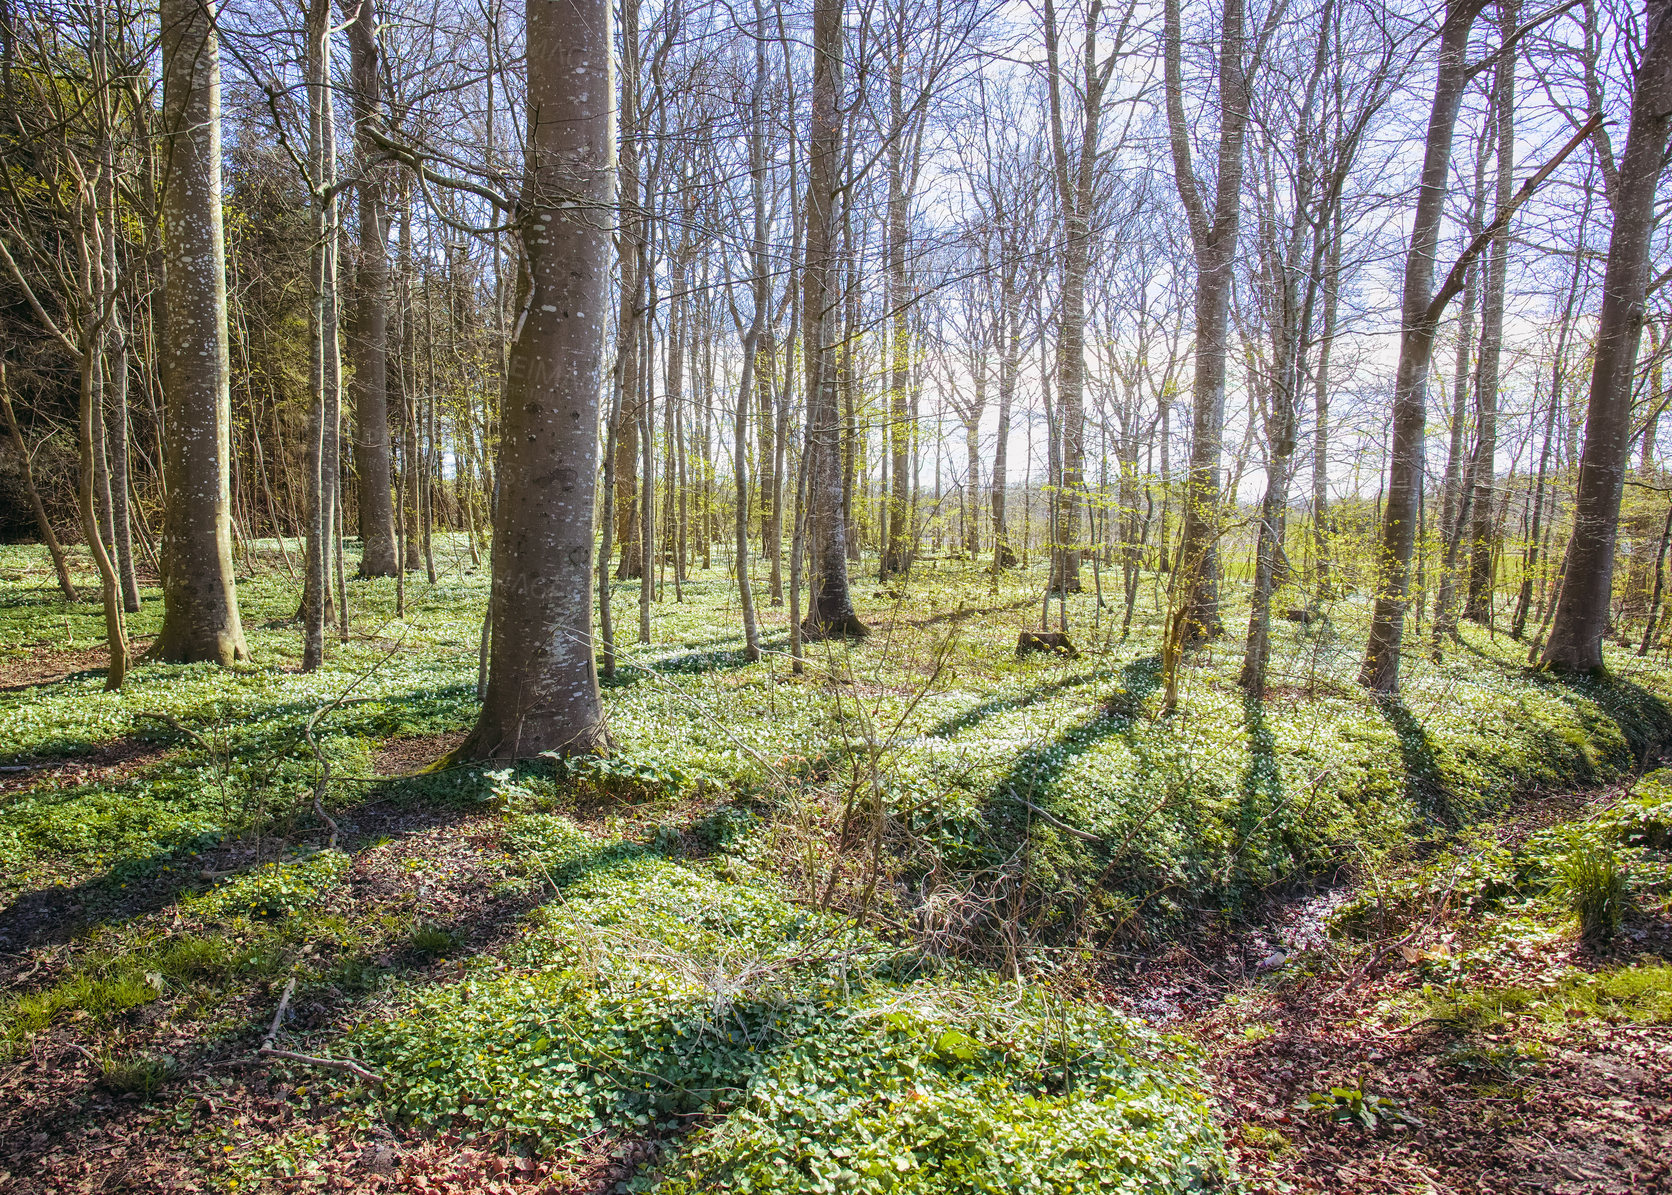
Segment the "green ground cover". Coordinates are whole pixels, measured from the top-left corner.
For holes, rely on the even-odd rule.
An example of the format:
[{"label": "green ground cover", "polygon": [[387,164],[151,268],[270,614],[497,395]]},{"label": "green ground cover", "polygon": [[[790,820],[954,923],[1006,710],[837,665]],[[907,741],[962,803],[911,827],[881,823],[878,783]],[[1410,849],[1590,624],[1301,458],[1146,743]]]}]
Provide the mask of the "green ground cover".
[{"label": "green ground cover", "polygon": [[[1069,602],[1078,658],[1015,655],[1016,632],[1037,618],[1037,573],[990,574],[959,560],[926,561],[902,590],[858,589],[860,611],[876,630],[862,645],[814,645],[805,674],[791,673],[781,609],[765,609],[765,660],[744,662],[731,584],[721,568],[697,574],[655,608],[652,644],[630,646],[604,694],[615,751],[607,758],[392,779],[377,772],[380,750],[417,738],[438,758],[472,719],[484,578],[451,543],[436,585],[410,578],[407,617],[396,619],[393,581],[351,583],[352,637],[312,676],[298,673],[297,585],[274,560],[239,585],[253,663],[233,670],[140,664],[121,693],[105,694],[96,651],[70,661],[62,678],[0,690],[0,763],[17,766],[129,747],[131,761],[78,774],[53,769],[0,795],[0,911],[71,891],[90,919],[75,954],[3,998],[1,1048],[16,1052],[40,1034],[77,1031],[129,1089],[167,1100],[170,1070],[188,1063],[111,1053],[135,1011],[155,1002],[219,1040],[260,1033],[247,1012],[215,1012],[228,993],[297,976],[302,991],[336,992],[353,1022],[316,1044],[381,1069],[388,1082],[355,1113],[557,1153],[593,1133],[650,1135],[670,1146],[635,1182],[672,1191],[1106,1189],[1199,1190],[1223,1181],[1225,1159],[1192,1051],[1085,998],[1079,976],[1100,948],[1170,934],[1204,913],[1235,913],[1278,886],[1349,866],[1363,874],[1533,792],[1594,784],[1625,774],[1672,730],[1672,671],[1621,653],[1610,681],[1560,682],[1525,671],[1523,645],[1470,628],[1441,664],[1413,658],[1400,700],[1372,701],[1352,683],[1362,639],[1363,601],[1345,597],[1321,621],[1279,625],[1271,694],[1256,703],[1236,690],[1234,645],[1203,651],[1187,666],[1179,711],[1163,714],[1158,689],[1159,579],[1147,578],[1126,640],[1089,592]],[[479,819],[491,895],[526,903],[510,939],[444,975],[393,971],[378,958],[454,954],[452,930],[429,923],[421,895],[362,908],[352,878],[384,849],[352,828],[371,804]],[[38,548],[0,547],[0,668],[97,647],[97,607],[58,601]],[[320,767],[302,728],[331,703],[314,730],[332,771],[323,809],[349,829],[334,851],[312,804]],[[1543,871],[1488,854],[1479,860],[1481,893]],[[151,592],[133,633],[154,632],[159,606]],[[163,893],[134,908],[123,893]]]}]

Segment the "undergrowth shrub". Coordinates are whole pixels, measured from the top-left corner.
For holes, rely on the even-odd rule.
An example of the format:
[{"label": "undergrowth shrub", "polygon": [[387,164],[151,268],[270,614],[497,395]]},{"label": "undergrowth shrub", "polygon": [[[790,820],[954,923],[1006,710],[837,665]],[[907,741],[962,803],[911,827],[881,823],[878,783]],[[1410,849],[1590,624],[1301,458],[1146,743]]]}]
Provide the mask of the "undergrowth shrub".
[{"label": "undergrowth shrub", "polygon": [[116,1095],[134,1095],[145,1101],[156,1094],[174,1073],[178,1066],[172,1057],[151,1053],[138,1053],[129,1055],[107,1054],[99,1060],[102,1084]]},{"label": "undergrowth shrub", "polygon": [[1371,877],[1357,896],[1340,906],[1330,918],[1331,932],[1359,937],[1399,932],[1417,919],[1495,912],[1517,902],[1550,910],[1558,908],[1577,915],[1583,936],[1594,945],[1607,944],[1636,895],[1663,902],[1672,892],[1672,857],[1660,827],[1672,823],[1672,769],[1650,773],[1611,804],[1580,822],[1543,828],[1510,847],[1475,831],[1462,831],[1428,863],[1388,883]]}]

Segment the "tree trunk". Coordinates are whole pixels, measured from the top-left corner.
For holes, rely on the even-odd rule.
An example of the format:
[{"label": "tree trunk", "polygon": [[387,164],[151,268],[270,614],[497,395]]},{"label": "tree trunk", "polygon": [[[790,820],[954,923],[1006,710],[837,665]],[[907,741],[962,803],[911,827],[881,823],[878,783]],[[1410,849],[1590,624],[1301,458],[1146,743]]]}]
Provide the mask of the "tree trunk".
[{"label": "tree trunk", "polygon": [[843,60],[843,0],[815,0],[813,14],[813,81],[808,146],[807,214],[803,284],[804,334],[810,461],[807,498],[807,520],[813,583],[804,629],[811,636],[864,636],[869,630],[854,611],[848,584],[846,540],[848,530],[843,511],[842,424],[834,346],[837,322],[835,218],[843,118],[839,105]]},{"label": "tree trunk", "polygon": [[1667,0],[1646,0],[1642,56],[1635,73],[1630,123],[1613,194],[1614,220],[1595,344],[1584,444],[1566,573],[1542,661],[1545,668],[1594,673],[1603,669],[1602,644],[1608,621],[1619,507],[1628,460],[1633,383],[1649,272],[1655,194],[1662,170],[1672,106],[1672,4]]},{"label": "tree trunk", "polygon": [[1014,267],[1006,263],[1001,279],[999,322],[1000,334],[997,424],[993,463],[990,476],[995,570],[1015,567],[1017,557],[1010,545],[1006,505],[1008,450],[1015,387],[1021,357],[1021,327],[1019,301],[1015,293]]},{"label": "tree trunk", "polygon": [[302,606],[304,671],[315,671],[324,661],[324,631],[331,607],[331,541],[336,524],[333,507],[338,477],[333,364],[338,354],[334,256],[336,241],[334,193],[329,190],[335,175],[334,113],[331,92],[331,15],[329,0],[311,0],[307,16],[307,89],[309,105],[309,183],[312,190],[312,295],[310,317],[310,387],[312,396],[309,435],[309,529]]},{"label": "tree trunk", "polygon": [[648,362],[641,361],[641,324],[645,289],[644,266],[644,216],[640,208],[643,189],[640,178],[639,113],[639,0],[624,0],[622,6],[618,182],[621,204],[619,231],[620,282],[615,374],[617,425],[615,430],[616,456],[613,468],[615,525],[613,535],[621,554],[615,577],[625,579],[644,576],[639,513],[639,443],[641,370],[648,369]]},{"label": "tree trunk", "polygon": [[[103,165],[98,201],[104,222],[102,251],[110,298],[104,341],[105,406],[109,413],[109,478],[104,492],[108,500],[112,535],[125,612],[139,612],[140,599],[133,553],[130,504],[128,393],[129,344],[122,310],[118,250],[121,223],[117,194],[117,172],[111,113],[115,98],[108,94],[99,99]],[[96,19],[100,38],[95,79],[108,90],[104,15]]]},{"label": "tree trunk", "polygon": [[1312,478],[1312,526],[1314,546],[1314,584],[1317,598],[1329,596],[1332,585],[1331,577],[1328,480],[1329,436],[1330,359],[1337,326],[1341,256],[1341,207],[1337,203],[1332,214],[1328,263],[1322,279],[1323,297],[1323,326],[1319,344],[1314,390],[1315,417]]},{"label": "tree trunk", "polygon": [[166,499],[162,553],[164,622],[149,654],[155,659],[179,662],[213,660],[225,666],[249,657],[238,612],[231,553],[229,363],[221,186],[219,43],[208,9],[195,0],[163,0],[160,18],[164,89],[163,117],[167,181],[162,200],[165,263],[162,380],[167,410]]},{"label": "tree trunk", "polygon": [[[128,347],[126,333],[119,311],[114,310],[107,329],[106,356],[107,404],[110,414],[110,487],[116,561],[120,578],[125,612],[139,612],[141,605],[133,552],[130,495],[128,392]],[[107,239],[107,269],[112,280],[116,277],[115,235],[112,229]]]},{"label": "tree trunk", "polygon": [[1383,692],[1396,692],[1405,613],[1409,592],[1409,569],[1415,542],[1418,502],[1423,481],[1427,381],[1439,313],[1432,311],[1435,259],[1449,176],[1453,136],[1458,110],[1468,82],[1466,54],[1470,30],[1485,0],[1450,0],[1441,30],[1436,81],[1425,143],[1425,155],[1404,278],[1399,362],[1395,378],[1391,457],[1381,538],[1379,579],[1372,624],[1359,680],[1362,685]]},{"label": "tree trunk", "polygon": [[1164,87],[1175,179],[1189,222],[1197,269],[1194,306],[1195,350],[1191,449],[1186,483],[1180,563],[1185,588],[1178,627],[1187,640],[1198,641],[1220,635],[1218,540],[1222,534],[1220,459],[1222,449],[1229,314],[1235,252],[1238,238],[1244,141],[1250,101],[1244,61],[1245,9],[1242,0],[1224,0],[1218,67],[1220,126],[1215,199],[1210,213],[1191,164],[1190,133],[1184,112],[1181,55],[1182,32],[1179,0],[1165,0]]},{"label": "tree trunk", "polygon": [[888,438],[891,449],[892,493],[889,500],[886,538],[880,571],[882,579],[907,572],[914,552],[910,486],[912,443],[916,431],[908,409],[908,373],[911,359],[908,307],[909,289],[908,252],[910,196],[905,175],[905,151],[899,133],[903,119],[903,46],[893,46],[890,51],[889,74],[890,111],[894,132],[887,150],[887,239],[888,265],[887,288],[889,409]]},{"label": "tree trunk", "polygon": [[[1458,560],[1473,494],[1472,477],[1473,459],[1465,466],[1467,403],[1474,353],[1475,316],[1479,300],[1479,267],[1472,267],[1466,274],[1459,317],[1453,373],[1448,451],[1442,489],[1441,526],[1441,566],[1434,612],[1432,639],[1434,660],[1440,661],[1443,640],[1456,632],[1455,604]],[[1467,231],[1471,238],[1478,235],[1484,222],[1484,171],[1485,153],[1478,154]]]},{"label": "tree trunk", "polygon": [[528,77],[527,157],[519,208],[528,294],[511,351],[502,411],[491,603],[493,632],[487,691],[477,725],[453,756],[462,759],[517,759],[551,751],[573,754],[603,750],[607,744],[591,634],[595,491],[598,460],[598,411],[609,278],[610,231],[597,216],[613,203],[613,111],[611,6],[603,0],[528,0],[526,16]]},{"label": "tree trunk", "polygon": [[[1508,268],[1509,235],[1507,229],[1495,238],[1489,250],[1483,301],[1480,356],[1477,386],[1477,443],[1473,469],[1472,523],[1469,535],[1469,573],[1464,618],[1485,625],[1491,622],[1495,473],[1499,381]],[[1512,51],[1502,55],[1497,66],[1495,101],[1497,153],[1495,205],[1500,210],[1510,202],[1514,187],[1514,91],[1519,54]],[[1507,43],[1515,33],[1519,11],[1519,0],[1499,0],[1498,11],[1501,38]]]},{"label": "tree trunk", "polygon": [[[753,310],[742,348],[742,368],[735,410],[733,456],[735,491],[735,572],[739,593],[747,659],[752,663],[760,659],[759,634],[749,567],[749,497],[747,429],[751,405],[758,389],[754,372],[760,367],[762,333],[767,321],[770,296],[770,262],[768,254],[767,181],[765,93],[768,83],[765,12],[764,0],[754,0],[755,24],[755,75],[750,101],[749,158],[751,181],[752,235],[751,246]],[[765,394],[762,390],[762,438],[767,434]]]},{"label": "tree trunk", "polygon": [[100,578],[109,660],[105,688],[111,691],[120,690],[129,664],[128,643],[121,606],[120,585],[115,566],[100,530],[95,492],[96,480],[94,426],[98,419],[96,378],[100,366],[97,345],[86,345],[83,350],[80,363],[80,450],[79,505],[84,534]]},{"label": "tree trunk", "polygon": [[1047,589],[1062,594],[1080,591],[1081,546],[1079,542],[1080,507],[1084,500],[1085,285],[1090,262],[1092,216],[1096,200],[1094,184],[1100,155],[1100,126],[1105,90],[1119,57],[1131,9],[1121,23],[1114,51],[1105,63],[1097,58],[1097,35],[1102,9],[1101,0],[1091,0],[1085,16],[1082,77],[1077,88],[1082,102],[1080,140],[1072,159],[1067,145],[1056,17],[1052,2],[1043,5],[1053,173],[1063,218],[1064,241],[1056,369],[1060,453],[1052,574]]},{"label": "tree trunk", "polygon": [[[394,577],[399,567],[395,542],[387,376],[390,286],[387,242],[388,221],[383,192],[383,171],[369,165],[356,188],[358,203],[358,299],[351,343],[355,377],[355,462],[358,479],[358,520],[363,550],[358,573],[363,577]],[[382,130],[380,59],[373,0],[359,0],[356,17],[348,28],[358,149],[364,163],[378,151],[371,135]]]},{"label": "tree trunk", "polygon": [[1654,641],[1654,633],[1657,625],[1660,604],[1664,589],[1666,560],[1669,543],[1672,539],[1672,507],[1669,507],[1662,531],[1656,555],[1653,587],[1650,600],[1647,618],[1637,653],[1637,657],[1646,657]]}]

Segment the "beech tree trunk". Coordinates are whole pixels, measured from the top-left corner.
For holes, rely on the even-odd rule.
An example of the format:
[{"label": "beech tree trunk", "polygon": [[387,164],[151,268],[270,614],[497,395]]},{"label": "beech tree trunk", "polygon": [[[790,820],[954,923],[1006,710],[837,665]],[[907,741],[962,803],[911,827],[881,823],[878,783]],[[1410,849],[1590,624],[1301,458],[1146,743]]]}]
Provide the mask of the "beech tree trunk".
[{"label": "beech tree trunk", "polygon": [[1404,278],[1400,352],[1395,378],[1391,460],[1382,525],[1378,585],[1371,629],[1359,677],[1361,685],[1383,692],[1396,692],[1420,494],[1424,475],[1427,380],[1433,351],[1438,314],[1432,311],[1435,265],[1457,115],[1468,81],[1466,54],[1470,31],[1485,0],[1450,0],[1441,30],[1437,74],[1425,144],[1425,153]]},{"label": "beech tree trunk", "polygon": [[765,93],[768,85],[765,10],[763,0],[754,0],[755,30],[755,75],[750,100],[749,163],[751,179],[751,211],[752,313],[742,346],[742,368],[735,411],[733,442],[735,494],[735,573],[738,586],[747,660],[752,662],[760,660],[759,633],[749,566],[749,496],[747,428],[752,402],[758,389],[754,372],[761,367],[760,347],[763,329],[769,316],[770,266],[768,239]]},{"label": "beech tree trunk", "polygon": [[639,205],[643,189],[640,181],[638,72],[638,0],[625,0],[622,7],[620,102],[623,122],[619,131],[618,187],[622,202],[619,230],[620,283],[615,375],[616,453],[613,469],[615,526],[612,535],[622,555],[615,577],[625,579],[644,576],[639,509],[639,425],[642,418],[640,387],[641,308],[644,302],[644,216]]},{"label": "beech tree trunk", "polygon": [[615,202],[611,8],[607,0],[528,0],[526,10],[528,77],[526,163],[518,205],[528,293],[510,354],[503,401],[491,599],[492,639],[487,690],[477,725],[453,756],[462,759],[516,759],[551,751],[573,754],[603,750],[608,744],[595,666],[591,621],[599,404],[610,275],[610,229],[601,216]]},{"label": "beech tree trunk", "polygon": [[1650,268],[1650,236],[1654,222],[1654,199],[1662,171],[1672,113],[1672,0],[1646,0],[1642,56],[1635,73],[1629,129],[1612,194],[1614,220],[1597,329],[1574,521],[1562,586],[1541,664],[1549,669],[1596,673],[1603,669],[1602,644],[1608,621],[1620,503],[1630,447],[1632,391]]},{"label": "beech tree trunk", "polygon": [[1190,135],[1183,104],[1180,0],[1166,0],[1164,51],[1165,96],[1175,181],[1188,218],[1197,270],[1194,306],[1195,352],[1191,449],[1184,497],[1183,536],[1178,558],[1186,590],[1177,626],[1186,640],[1198,641],[1220,635],[1223,629],[1219,606],[1218,540],[1222,532],[1220,459],[1222,451],[1230,299],[1239,226],[1243,152],[1249,104],[1245,62],[1245,8],[1242,0],[1224,0],[1218,61],[1219,136],[1215,190],[1211,212],[1191,164]]},{"label": "beech tree trunk", "polygon": [[312,193],[312,294],[310,320],[312,405],[308,451],[309,521],[306,568],[301,609],[303,625],[303,671],[315,671],[324,661],[324,631],[331,603],[331,543],[336,525],[334,503],[339,479],[337,385],[340,380],[336,288],[336,202],[331,188],[335,174],[334,116],[331,92],[331,14],[329,0],[311,0],[307,16],[307,89],[310,115],[309,182]]},{"label": "beech tree trunk", "polygon": [[89,345],[82,353],[80,364],[80,405],[79,438],[80,462],[78,498],[84,536],[100,578],[109,656],[105,688],[112,692],[122,687],[129,664],[128,640],[123,620],[119,580],[115,564],[100,529],[95,493],[96,481],[94,426],[99,417],[97,377],[100,366],[97,348]]},{"label": "beech tree trunk", "polygon": [[166,499],[162,551],[164,622],[149,654],[155,659],[178,662],[213,660],[224,666],[248,657],[237,604],[231,549],[230,486],[230,403],[224,239],[222,217],[219,54],[217,36],[208,7],[200,0],[162,0],[160,19],[163,80],[163,127],[167,181],[162,200],[165,276],[161,381],[167,408]]},{"label": "beech tree trunk", "polygon": [[[1464,617],[1480,624],[1490,624],[1492,613],[1495,473],[1499,384],[1508,271],[1509,238],[1507,229],[1495,238],[1489,250],[1483,298],[1480,356],[1476,389],[1477,413],[1477,447],[1472,469],[1473,485],[1468,580]],[[1502,56],[1497,66],[1495,106],[1497,151],[1495,206],[1500,210],[1508,204],[1513,193],[1515,75],[1520,56],[1513,51]],[[1519,12],[1518,0],[1500,0],[1498,11],[1500,35],[1505,42],[1515,34]]]},{"label": "beech tree trunk", "polygon": [[[1451,397],[1451,421],[1440,517],[1441,557],[1432,631],[1433,659],[1440,661],[1443,641],[1456,633],[1456,597],[1459,551],[1467,558],[1463,535],[1469,522],[1473,459],[1465,464],[1467,404],[1475,352],[1474,345],[1475,316],[1479,298],[1479,269],[1476,265],[1466,273],[1458,324]],[[1484,223],[1484,172],[1485,152],[1477,155],[1468,227],[1470,237],[1478,235]]]},{"label": "beech tree trunk", "polygon": [[905,151],[900,134],[903,117],[903,45],[890,48],[889,79],[890,112],[895,133],[887,148],[887,271],[889,399],[888,439],[891,450],[892,491],[887,504],[886,543],[879,572],[882,578],[907,572],[915,551],[914,530],[910,514],[911,452],[916,430],[908,409],[908,375],[911,359],[908,301],[909,296],[908,251],[910,194],[906,177]]},{"label": "beech tree trunk", "polygon": [[[139,612],[140,598],[133,556],[128,433],[128,385],[129,345],[122,309],[118,246],[121,217],[117,200],[117,174],[111,117],[112,99],[108,93],[99,97],[100,126],[103,175],[99,182],[98,203],[103,220],[103,244],[104,272],[112,295],[104,338],[104,374],[106,407],[109,413],[108,434],[108,477],[102,492],[108,500],[112,538],[125,612]],[[104,16],[100,13],[96,26],[101,32],[101,43],[97,52],[95,78],[108,87],[107,47],[104,43]]]},{"label": "beech tree trunk", "polygon": [[846,539],[848,531],[843,507],[842,426],[834,342],[837,325],[837,259],[835,205],[837,199],[843,116],[839,106],[843,60],[842,0],[815,0],[813,15],[813,75],[808,150],[807,218],[803,278],[803,318],[810,460],[807,497],[807,518],[813,590],[803,630],[811,636],[864,636],[869,630],[855,613],[849,592]]},{"label": "beech tree trunk", "polygon": [[[399,568],[395,539],[387,377],[390,282],[387,240],[388,220],[383,191],[383,171],[369,166],[356,188],[358,203],[358,302],[353,323],[351,343],[355,390],[355,462],[358,479],[358,519],[363,551],[358,572],[363,577],[395,576]],[[359,0],[356,18],[348,28],[359,153],[365,163],[378,151],[371,134],[382,130],[380,58],[373,0]]]},{"label": "beech tree trunk", "polygon": [[1329,597],[1332,590],[1330,558],[1329,499],[1328,486],[1329,438],[1330,360],[1337,323],[1341,258],[1341,206],[1336,204],[1330,223],[1328,261],[1321,283],[1323,294],[1323,322],[1314,381],[1314,434],[1312,480],[1312,528],[1314,552],[1313,572],[1316,597]]},{"label": "beech tree trunk", "polygon": [[1116,34],[1114,49],[1105,61],[1098,62],[1097,35],[1102,13],[1101,0],[1091,0],[1086,12],[1083,48],[1083,73],[1076,89],[1082,101],[1080,140],[1071,155],[1067,142],[1058,33],[1054,5],[1048,0],[1043,6],[1053,172],[1063,218],[1064,240],[1056,373],[1060,449],[1052,575],[1047,589],[1058,593],[1079,592],[1082,549],[1079,539],[1080,507],[1086,500],[1084,475],[1085,307],[1086,278],[1090,265],[1092,215],[1097,200],[1094,185],[1100,154],[1100,126],[1105,92],[1121,53],[1133,9],[1126,9]]}]

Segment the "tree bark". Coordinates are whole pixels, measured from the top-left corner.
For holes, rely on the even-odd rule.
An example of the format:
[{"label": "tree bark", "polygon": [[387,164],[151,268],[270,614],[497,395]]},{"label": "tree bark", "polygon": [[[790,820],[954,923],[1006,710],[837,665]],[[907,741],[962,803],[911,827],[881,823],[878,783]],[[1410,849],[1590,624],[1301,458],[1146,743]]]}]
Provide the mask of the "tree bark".
[{"label": "tree bark", "polygon": [[1396,692],[1420,493],[1423,480],[1427,382],[1439,312],[1432,311],[1434,271],[1458,109],[1467,86],[1466,52],[1471,28],[1486,0],[1450,0],[1440,33],[1437,71],[1418,195],[1404,277],[1400,353],[1395,377],[1391,459],[1382,524],[1378,586],[1371,629],[1359,677],[1361,685],[1383,692]]},{"label": "tree bark", "polygon": [[1327,265],[1321,281],[1323,293],[1323,322],[1314,381],[1314,412],[1315,418],[1312,471],[1312,529],[1314,545],[1314,585],[1317,598],[1328,597],[1332,590],[1330,554],[1329,501],[1328,485],[1329,439],[1330,361],[1337,326],[1341,256],[1341,207],[1337,203],[1331,216]]},{"label": "tree bark", "polygon": [[1666,560],[1669,543],[1672,539],[1672,507],[1669,507],[1662,531],[1655,559],[1654,581],[1645,625],[1637,652],[1638,657],[1646,657],[1654,641],[1654,633],[1658,622],[1660,603],[1664,589]]},{"label": "tree bark", "polygon": [[1628,461],[1633,383],[1644,314],[1656,190],[1662,171],[1672,110],[1672,1],[1646,0],[1642,57],[1635,71],[1630,123],[1613,194],[1614,221],[1597,330],[1576,504],[1565,577],[1541,663],[1549,669],[1596,673],[1603,669],[1602,646],[1609,614],[1619,507]]},{"label": "tree bark", "polygon": [[[1473,485],[1468,584],[1464,618],[1485,625],[1491,622],[1495,475],[1499,381],[1508,272],[1508,229],[1496,236],[1488,252],[1483,299],[1480,356],[1476,389],[1477,413],[1477,445],[1472,471]],[[1512,50],[1504,52],[1497,65],[1495,95],[1497,157],[1494,205],[1500,210],[1508,204],[1513,193],[1515,76],[1519,55]],[[1500,0],[1498,10],[1501,39],[1506,45],[1514,35],[1519,15],[1519,0]]]},{"label": "tree bark", "polygon": [[[1475,457],[1465,464],[1467,402],[1475,352],[1474,337],[1476,312],[1479,304],[1480,271],[1477,265],[1466,273],[1459,316],[1453,373],[1448,451],[1442,489],[1441,524],[1441,558],[1432,632],[1433,659],[1439,662],[1444,639],[1455,634],[1458,551],[1462,550],[1473,492],[1472,471]],[[1485,152],[1477,155],[1468,227],[1469,237],[1478,235],[1484,222],[1484,176]]]},{"label": "tree bark", "polygon": [[310,343],[311,408],[308,451],[309,521],[306,567],[301,611],[303,624],[303,671],[315,671],[324,661],[324,631],[331,607],[331,542],[335,528],[334,501],[338,481],[335,385],[338,379],[337,308],[335,259],[336,237],[334,181],[335,153],[334,116],[331,92],[331,13],[329,0],[311,0],[307,15],[307,89],[310,121],[308,170],[312,212]]},{"label": "tree bark", "polygon": [[161,375],[167,410],[166,501],[162,553],[164,620],[150,657],[175,662],[213,660],[224,666],[249,657],[238,611],[231,552],[229,362],[221,185],[219,40],[204,0],[162,0],[160,19],[164,95],[163,112],[167,181],[162,202],[164,237],[164,337]]},{"label": "tree bark", "polygon": [[[355,463],[358,482],[358,520],[363,549],[358,573],[363,577],[393,577],[399,569],[395,541],[387,377],[390,286],[388,251],[388,220],[383,189],[383,171],[367,164],[356,188],[358,203],[358,301],[351,342],[355,387]],[[348,28],[358,149],[365,164],[377,150],[371,136],[382,126],[380,53],[373,0],[359,0],[356,16]]]},{"label": "tree bark", "polygon": [[843,510],[842,425],[834,344],[837,327],[837,259],[835,205],[837,200],[843,117],[839,105],[844,53],[842,0],[815,0],[812,33],[813,72],[808,144],[807,216],[803,278],[803,315],[810,461],[806,516],[814,585],[803,630],[810,636],[864,636],[869,630],[854,611],[848,584],[846,539],[848,531]]},{"label": "tree bark", "polygon": [[1080,591],[1081,546],[1079,542],[1080,507],[1086,500],[1084,476],[1085,291],[1090,258],[1093,211],[1096,203],[1095,178],[1100,155],[1100,129],[1105,91],[1120,57],[1132,10],[1128,8],[1116,36],[1115,48],[1104,63],[1097,59],[1097,34],[1102,12],[1101,0],[1091,0],[1086,12],[1083,49],[1083,73],[1078,89],[1082,102],[1080,141],[1071,157],[1067,144],[1055,10],[1050,0],[1042,8],[1045,24],[1052,155],[1056,187],[1063,216],[1064,237],[1056,369],[1058,419],[1061,441],[1052,575],[1047,588],[1061,594]]},{"label": "tree bark", "polygon": [[1230,298],[1239,225],[1243,153],[1249,105],[1245,60],[1245,8],[1242,0],[1224,0],[1218,67],[1220,131],[1214,204],[1210,212],[1191,164],[1190,137],[1184,109],[1181,52],[1182,32],[1179,0],[1165,0],[1164,87],[1175,182],[1188,218],[1197,269],[1194,311],[1196,341],[1191,440],[1179,558],[1185,589],[1178,626],[1188,640],[1197,641],[1221,635],[1218,544],[1222,529],[1220,461],[1222,450]]},{"label": "tree bark", "polygon": [[575,755],[608,747],[591,637],[595,491],[598,461],[598,409],[609,281],[610,230],[603,216],[614,200],[614,163],[611,6],[604,0],[528,0],[526,11],[528,73],[526,163],[518,207],[528,287],[511,352],[503,402],[491,600],[493,633],[487,690],[478,723],[454,755],[461,759],[516,759],[551,751]]},{"label": "tree bark", "polygon": [[879,572],[883,579],[907,572],[915,550],[914,529],[910,515],[911,451],[916,432],[908,407],[908,375],[911,357],[908,311],[909,281],[907,273],[910,193],[906,177],[905,150],[899,133],[903,119],[902,75],[905,47],[897,45],[890,48],[889,77],[890,111],[894,133],[887,150],[887,206],[889,394],[888,438],[891,449],[892,492],[889,499],[885,547]]},{"label": "tree bark", "polygon": [[625,0],[622,5],[619,152],[617,175],[621,209],[619,224],[620,281],[615,374],[616,398],[615,460],[613,466],[615,527],[612,534],[621,554],[616,573],[617,580],[644,576],[639,509],[639,443],[641,371],[649,366],[641,360],[641,314],[644,303],[644,222],[639,145],[639,0]]},{"label": "tree bark", "polygon": [[120,586],[116,568],[100,530],[95,492],[96,480],[94,426],[98,419],[96,378],[100,367],[97,345],[88,345],[83,350],[80,362],[80,468],[78,499],[84,534],[100,578],[109,657],[105,688],[110,691],[119,690],[123,685],[129,663],[128,641],[121,606]]}]

